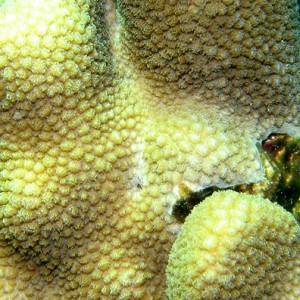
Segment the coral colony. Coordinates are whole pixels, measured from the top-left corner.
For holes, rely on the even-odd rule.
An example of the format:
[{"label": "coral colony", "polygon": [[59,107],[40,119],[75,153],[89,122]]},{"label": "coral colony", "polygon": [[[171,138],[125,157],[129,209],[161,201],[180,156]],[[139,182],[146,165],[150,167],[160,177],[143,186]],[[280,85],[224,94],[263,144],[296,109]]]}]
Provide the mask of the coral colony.
[{"label": "coral colony", "polygon": [[32,300],[53,299],[99,300],[274,299],[300,299],[300,228],[290,211],[299,219],[299,197],[292,191],[299,190],[299,78],[300,62],[298,9],[296,0],[187,0],[0,0],[0,299]]}]

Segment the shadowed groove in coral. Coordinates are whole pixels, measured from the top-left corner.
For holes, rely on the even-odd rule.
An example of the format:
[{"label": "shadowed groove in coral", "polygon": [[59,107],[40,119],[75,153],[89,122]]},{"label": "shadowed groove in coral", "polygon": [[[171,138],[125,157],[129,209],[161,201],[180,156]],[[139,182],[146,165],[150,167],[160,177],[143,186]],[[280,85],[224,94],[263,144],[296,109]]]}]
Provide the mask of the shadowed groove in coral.
[{"label": "shadowed groove in coral", "polygon": [[266,139],[262,141],[262,146],[260,151],[261,159],[264,171],[264,179],[258,182],[238,185],[225,188],[211,187],[196,192],[192,192],[184,185],[179,186],[179,190],[180,197],[173,206],[172,215],[180,222],[184,222],[186,216],[190,213],[194,206],[198,204],[214,192],[228,189],[240,192],[244,192],[255,195],[261,196],[279,204],[288,211],[292,212],[298,222],[300,221],[299,215],[300,199],[300,182],[299,178],[300,158],[300,138],[293,138],[289,135],[272,133]]}]

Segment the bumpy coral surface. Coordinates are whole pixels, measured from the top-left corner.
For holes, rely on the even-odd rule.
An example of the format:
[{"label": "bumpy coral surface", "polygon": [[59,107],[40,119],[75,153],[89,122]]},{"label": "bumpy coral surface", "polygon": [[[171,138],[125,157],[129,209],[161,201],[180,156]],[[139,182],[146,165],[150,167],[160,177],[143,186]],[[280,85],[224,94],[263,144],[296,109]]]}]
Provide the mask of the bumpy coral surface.
[{"label": "bumpy coral surface", "polygon": [[167,270],[168,296],[169,300],[208,299],[299,299],[300,295],[300,228],[293,216],[278,205],[260,197],[231,191],[224,191],[215,193],[193,209],[192,213],[187,217],[181,232],[173,245]]},{"label": "bumpy coral surface", "polygon": [[296,1],[174,1],[16,0],[0,0],[0,299],[163,299],[165,295],[164,269],[177,225],[170,215],[170,207],[178,197],[178,186],[184,184],[194,191],[211,185],[224,186],[258,180],[262,175],[259,157],[255,142],[266,133],[281,129],[294,134],[298,129],[299,79],[299,49]]}]

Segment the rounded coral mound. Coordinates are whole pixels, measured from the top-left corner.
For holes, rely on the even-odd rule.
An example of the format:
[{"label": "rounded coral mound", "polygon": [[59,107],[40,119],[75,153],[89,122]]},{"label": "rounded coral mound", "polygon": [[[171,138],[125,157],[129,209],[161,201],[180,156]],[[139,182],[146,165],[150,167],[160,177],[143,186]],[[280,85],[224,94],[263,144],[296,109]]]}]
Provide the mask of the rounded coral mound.
[{"label": "rounded coral mound", "polygon": [[222,191],[214,194],[197,206],[187,218],[181,232],[173,246],[170,256],[167,270],[168,298],[177,300],[190,299],[299,299],[300,295],[300,229],[293,216],[278,205],[259,197],[230,191]]}]

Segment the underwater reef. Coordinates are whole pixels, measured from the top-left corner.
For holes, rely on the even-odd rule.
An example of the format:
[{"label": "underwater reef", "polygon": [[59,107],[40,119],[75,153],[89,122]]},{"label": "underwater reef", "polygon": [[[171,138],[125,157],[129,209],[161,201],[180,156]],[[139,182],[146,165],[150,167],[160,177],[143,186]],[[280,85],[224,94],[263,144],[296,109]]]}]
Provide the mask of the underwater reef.
[{"label": "underwater reef", "polygon": [[[268,175],[268,160],[277,164],[273,142],[261,143],[276,133],[296,141],[300,134],[300,115],[299,82],[300,60],[298,8],[296,0],[201,0],[181,1],[148,0],[0,0],[0,299],[38,300],[43,299],[108,299],[204,299],[277,299],[299,297],[300,267],[299,226],[291,214],[268,200],[269,194],[245,195],[264,181],[275,182],[268,191],[275,190],[276,202],[287,202],[291,199],[276,191],[283,181],[273,181]],[[235,192],[225,191],[215,193],[196,207],[182,200],[196,193],[210,194],[209,189],[226,189],[238,186],[248,187]],[[296,184],[299,173],[293,159],[283,159],[285,153],[298,153],[297,148],[283,147],[289,151],[280,152],[284,171],[290,166],[292,171],[279,174],[291,174],[294,179],[286,182]],[[299,201],[295,200],[289,210],[295,213]],[[191,277],[182,277],[181,263]],[[186,215],[181,214],[181,207],[188,208]],[[227,255],[234,248],[236,256]],[[213,264],[214,271],[205,273]],[[224,214],[224,224],[218,218]],[[201,256],[195,266],[194,258]],[[239,236],[246,241],[239,244]],[[207,256],[202,256],[204,246]],[[267,257],[266,265],[261,262]]]}]

